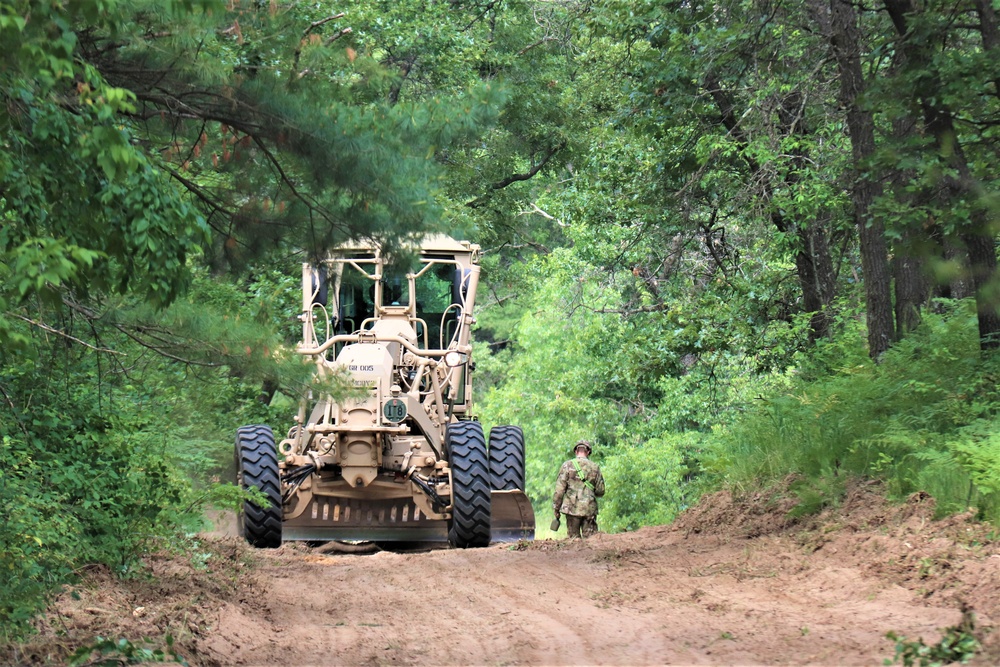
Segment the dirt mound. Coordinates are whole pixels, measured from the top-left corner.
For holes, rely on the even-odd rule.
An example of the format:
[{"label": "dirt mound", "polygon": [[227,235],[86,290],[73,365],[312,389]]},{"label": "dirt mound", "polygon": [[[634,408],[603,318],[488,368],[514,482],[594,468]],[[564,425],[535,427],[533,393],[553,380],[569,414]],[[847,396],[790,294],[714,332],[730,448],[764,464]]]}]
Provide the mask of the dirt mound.
[{"label": "dirt mound", "polygon": [[973,611],[980,628],[977,634],[984,645],[975,664],[1000,664],[1000,633],[992,632],[993,624],[1000,622],[1000,529],[975,521],[975,510],[934,521],[935,500],[923,491],[913,494],[902,504],[886,502],[881,484],[871,481],[850,484],[842,502],[813,516],[797,517],[789,513],[799,501],[789,490],[794,478],[770,490],[737,497],[725,490],[711,495],[679,518],[672,528],[688,535],[713,535],[725,540],[778,538],[799,545],[812,568],[848,563],[867,576],[911,591],[926,603]]},{"label": "dirt mound", "polygon": [[[145,557],[142,570],[124,578],[114,576],[106,567],[93,567],[84,572],[78,585],[66,588],[35,623],[37,634],[25,642],[0,648],[0,664],[21,665],[63,664],[79,647],[94,645],[98,638],[126,639],[138,648],[167,650],[166,636],[171,636],[176,651],[182,656],[195,656],[218,625],[220,617],[230,608],[242,608],[248,613],[265,613],[265,608],[260,601],[266,588],[256,573],[257,553],[242,540],[214,538],[196,543],[197,550],[183,555],[160,553]],[[197,659],[190,664],[203,664]]]},{"label": "dirt mound", "polygon": [[1000,529],[975,521],[975,510],[934,521],[935,500],[926,493],[915,493],[902,504],[887,503],[879,483],[869,481],[850,485],[844,498],[838,505],[813,516],[797,517],[788,514],[798,501],[788,491],[788,484],[743,497],[736,497],[725,491],[709,495],[697,506],[680,517],[672,527],[689,535],[708,534],[731,540],[776,537],[790,538],[818,560],[829,557],[840,561],[847,556],[867,573],[917,592],[927,599],[943,597],[956,607],[965,602],[996,617],[1000,598]]},{"label": "dirt mound", "polygon": [[886,503],[877,484],[854,485],[840,504],[811,517],[789,517],[794,502],[785,489],[743,498],[722,492],[708,497],[674,524],[585,540],[541,541],[462,551],[343,553],[288,543],[275,551],[253,551],[235,539],[214,537],[186,561],[155,556],[147,562],[152,576],[120,580],[103,571],[88,572],[85,583],[59,597],[38,624],[39,636],[0,655],[0,664],[55,664],[96,636],[153,639],[157,647],[171,633],[178,651],[193,665],[416,665],[545,664],[549,665],[756,664],[878,664],[895,653],[887,631],[933,644],[972,609],[986,646],[973,661],[982,665],[1000,662],[999,633],[986,632],[1000,617],[1000,532],[972,521],[970,513],[935,522],[933,500],[919,493],[900,506]]}]

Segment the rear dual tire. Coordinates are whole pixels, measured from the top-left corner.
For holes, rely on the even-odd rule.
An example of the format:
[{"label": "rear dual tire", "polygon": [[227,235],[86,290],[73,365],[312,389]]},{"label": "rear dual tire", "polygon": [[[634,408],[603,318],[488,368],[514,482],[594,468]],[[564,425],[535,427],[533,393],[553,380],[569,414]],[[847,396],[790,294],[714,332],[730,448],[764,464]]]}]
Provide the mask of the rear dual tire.
[{"label": "rear dual tire", "polygon": [[490,476],[492,489],[504,491],[513,490],[525,491],[525,454],[524,437],[522,429],[516,426],[496,426],[490,430],[489,441],[489,462]]}]

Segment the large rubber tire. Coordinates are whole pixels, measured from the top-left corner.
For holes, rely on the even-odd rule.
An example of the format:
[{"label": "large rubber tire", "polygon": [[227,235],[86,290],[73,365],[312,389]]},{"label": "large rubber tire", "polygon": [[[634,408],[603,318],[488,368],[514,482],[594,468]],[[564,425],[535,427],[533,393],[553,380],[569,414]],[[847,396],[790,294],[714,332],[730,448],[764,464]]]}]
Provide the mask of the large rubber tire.
[{"label": "large rubber tire", "polygon": [[524,437],[522,429],[516,426],[498,426],[490,429],[489,442],[489,465],[492,490],[516,490],[525,491],[525,456]]},{"label": "large rubber tire", "polygon": [[270,427],[265,425],[252,425],[239,428],[236,435],[235,452],[238,485],[244,488],[256,488],[270,499],[269,507],[261,507],[247,500],[238,514],[238,533],[251,545],[260,548],[276,548],[282,545],[282,501],[277,454],[273,433]]},{"label": "large rubber tire", "polygon": [[448,533],[449,544],[457,548],[482,547],[488,546],[491,540],[491,492],[486,442],[481,424],[472,421],[449,424],[446,434],[446,446],[452,471],[452,497],[454,506]]}]

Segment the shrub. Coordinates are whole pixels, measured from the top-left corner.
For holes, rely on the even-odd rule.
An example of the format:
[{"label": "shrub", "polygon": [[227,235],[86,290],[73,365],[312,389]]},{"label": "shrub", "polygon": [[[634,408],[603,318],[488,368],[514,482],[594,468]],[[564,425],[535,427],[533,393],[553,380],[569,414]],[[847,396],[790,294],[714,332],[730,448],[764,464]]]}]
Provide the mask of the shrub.
[{"label": "shrub", "polygon": [[802,363],[802,371],[790,390],[767,397],[759,408],[720,432],[713,451],[716,472],[736,490],[783,478],[792,472],[811,480],[809,494],[826,488],[830,494],[843,487],[830,481],[853,475],[881,478],[897,498],[923,489],[937,498],[940,512],[960,511],[971,504],[979,508],[981,518],[1000,523],[1000,439],[994,435],[1000,418],[1000,395],[992,379],[1000,368],[998,355],[980,356],[974,310],[965,302],[948,305],[943,314],[928,313],[922,326],[909,337],[895,345],[877,365],[867,358],[859,326],[820,346]]}]

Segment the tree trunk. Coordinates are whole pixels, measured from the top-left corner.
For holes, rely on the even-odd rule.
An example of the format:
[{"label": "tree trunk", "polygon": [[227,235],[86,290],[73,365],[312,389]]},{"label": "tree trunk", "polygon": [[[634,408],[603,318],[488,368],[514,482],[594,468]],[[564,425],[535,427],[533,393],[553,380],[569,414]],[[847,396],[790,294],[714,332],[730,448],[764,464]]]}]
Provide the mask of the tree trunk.
[{"label": "tree trunk", "polygon": [[797,227],[800,249],[796,254],[796,264],[799,281],[803,296],[804,311],[811,313],[809,338],[811,342],[830,336],[830,314],[828,309],[835,295],[835,276],[827,232],[828,227],[820,221],[809,220],[804,226]]},{"label": "tree trunk", "polygon": [[828,15],[821,11],[816,12],[820,26],[829,37],[840,75],[840,102],[847,111],[847,125],[851,141],[853,161],[858,173],[852,186],[853,215],[858,229],[865,290],[869,353],[873,359],[878,359],[891,345],[894,339],[893,311],[890,290],[890,276],[887,245],[882,223],[870,217],[871,205],[882,190],[878,181],[863,172],[863,166],[870,162],[875,150],[874,114],[860,106],[860,97],[864,91],[865,85],[860,58],[860,39],[855,9],[848,0],[829,0]]},{"label": "tree trunk", "polygon": [[[835,275],[828,237],[830,214],[825,210],[823,215],[799,222],[795,225],[799,248],[796,254],[796,264],[806,312],[812,313],[810,321],[810,342],[828,336],[830,326],[828,307],[835,295]],[[779,130],[783,135],[796,134],[806,138],[810,133],[802,112],[803,99],[800,93],[794,92],[782,99],[778,109],[780,124]],[[793,186],[800,181],[799,171],[807,168],[808,156],[804,150],[800,148],[792,150],[792,164],[784,179],[787,186]]]},{"label": "tree trunk", "polygon": [[989,230],[987,210],[978,202],[980,189],[971,170],[955,129],[952,110],[942,103],[940,76],[920,44],[911,39],[908,23],[915,10],[910,0],[884,0],[884,5],[899,36],[909,66],[920,70],[920,88],[915,91],[923,112],[926,130],[934,139],[937,152],[957,176],[947,172],[942,178],[943,191],[948,201],[959,207],[967,205],[970,211],[969,221],[960,226],[958,234],[968,254],[971,284],[975,292],[981,349],[1000,348],[1000,314],[997,309],[997,299],[991,284],[996,273],[997,261],[994,239]]},{"label": "tree trunk", "polygon": [[[1000,32],[996,13],[990,0],[975,0],[976,10],[980,19],[980,30],[984,51],[994,53],[994,63],[1000,52]],[[994,95],[1000,98],[1000,77],[994,77]]]},{"label": "tree trunk", "polygon": [[[938,224],[929,225],[928,233],[936,247],[938,256],[947,263],[965,267],[969,265],[968,255],[964,247],[953,239],[945,235]],[[935,287],[934,294],[942,298],[958,300],[973,297],[974,293],[970,286],[969,280],[963,275],[958,275],[949,278],[948,282],[942,282]]]},{"label": "tree trunk", "polygon": [[[921,312],[929,297],[931,283],[926,259],[933,254],[943,255],[936,244],[928,243],[924,226],[910,221],[902,231],[902,239],[894,244],[891,266],[894,284],[896,331],[897,340],[902,339],[919,325],[922,319]],[[896,202],[905,209],[922,210],[926,197],[910,193],[908,187],[916,175],[914,170],[893,169],[889,175]],[[901,144],[914,136],[917,121],[911,116],[907,116],[893,122],[893,140]],[[897,51],[894,58],[893,73],[897,73],[903,66],[904,59],[901,52]]]},{"label": "tree trunk", "polygon": [[[892,264],[892,269],[895,286],[895,314],[897,339],[903,338],[910,332],[917,328],[921,321],[921,310],[927,299],[928,292],[925,271],[925,263],[918,253],[907,252],[905,249],[895,255]],[[904,239],[904,244],[911,240],[916,239]]]}]

